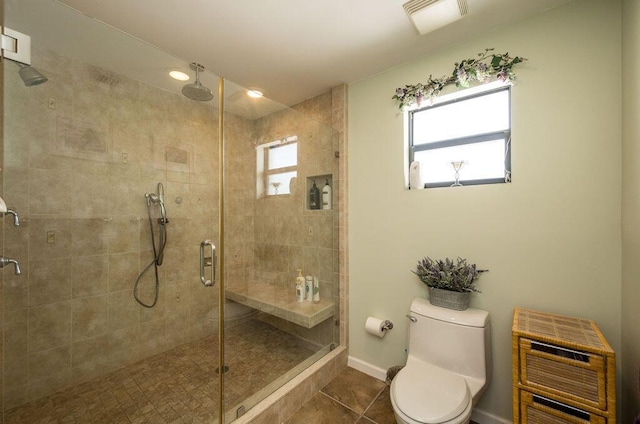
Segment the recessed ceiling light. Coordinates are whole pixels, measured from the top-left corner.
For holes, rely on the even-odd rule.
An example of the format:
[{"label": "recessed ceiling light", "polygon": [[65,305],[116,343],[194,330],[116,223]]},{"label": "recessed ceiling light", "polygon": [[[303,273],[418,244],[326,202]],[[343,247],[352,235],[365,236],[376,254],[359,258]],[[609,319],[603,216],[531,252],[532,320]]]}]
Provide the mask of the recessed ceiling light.
[{"label": "recessed ceiling light", "polygon": [[183,72],[174,70],[169,73],[170,76],[175,79],[181,81],[186,81],[190,79],[189,75]]},{"label": "recessed ceiling light", "polygon": [[261,91],[254,89],[249,89],[251,90],[247,90],[248,97],[249,96],[253,98],[258,98],[263,97],[263,93]]}]

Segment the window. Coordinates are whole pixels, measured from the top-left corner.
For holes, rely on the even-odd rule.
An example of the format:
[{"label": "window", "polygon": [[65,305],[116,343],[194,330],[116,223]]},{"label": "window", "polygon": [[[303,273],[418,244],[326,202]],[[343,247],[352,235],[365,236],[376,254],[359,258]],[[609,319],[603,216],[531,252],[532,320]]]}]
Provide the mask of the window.
[{"label": "window", "polygon": [[297,177],[297,136],[293,136],[282,139],[257,146],[257,189],[258,197],[290,194],[291,180]]},{"label": "window", "polygon": [[420,178],[425,187],[443,187],[457,184],[464,185],[496,183],[510,181],[511,170],[510,157],[510,138],[511,130],[510,107],[510,86],[478,87],[482,90],[467,90],[458,94],[455,98],[448,98],[437,99],[433,105],[408,112],[409,164],[415,161],[420,163]]}]

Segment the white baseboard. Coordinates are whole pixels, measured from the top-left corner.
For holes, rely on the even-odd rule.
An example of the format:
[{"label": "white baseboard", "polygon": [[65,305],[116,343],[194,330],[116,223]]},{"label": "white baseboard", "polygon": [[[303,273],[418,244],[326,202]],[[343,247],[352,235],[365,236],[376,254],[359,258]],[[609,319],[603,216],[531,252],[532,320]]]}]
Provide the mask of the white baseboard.
[{"label": "white baseboard", "polygon": [[475,422],[481,424],[512,424],[512,422],[502,417],[497,416],[476,408],[473,408],[471,420]]},{"label": "white baseboard", "polygon": [[[366,374],[382,381],[386,381],[386,370],[373,365],[357,358],[350,356],[348,358],[348,366],[353,368]],[[510,420],[494,415],[476,408],[473,409],[471,419],[475,422],[481,424],[513,424]]]},{"label": "white baseboard", "polygon": [[353,368],[377,379],[382,381],[386,381],[386,370],[375,366],[371,364],[356,358],[349,356],[348,359],[348,366]]}]

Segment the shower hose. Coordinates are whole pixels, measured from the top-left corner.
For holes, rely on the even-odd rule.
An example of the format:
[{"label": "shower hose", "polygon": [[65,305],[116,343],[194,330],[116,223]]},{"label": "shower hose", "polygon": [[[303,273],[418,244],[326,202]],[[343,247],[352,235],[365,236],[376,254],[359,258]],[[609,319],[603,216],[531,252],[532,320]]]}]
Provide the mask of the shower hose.
[{"label": "shower hose", "polygon": [[[147,203],[148,218],[154,257],[152,261],[148,263],[138,276],[134,285],[133,292],[135,300],[141,305],[147,308],[152,308],[157,304],[159,293],[159,280],[158,267],[162,265],[164,250],[167,242],[166,231],[166,225],[169,221],[165,216],[158,218],[159,230],[159,235],[158,246],[156,247],[155,237],[153,229],[153,221],[151,215],[151,203],[149,200]],[[148,304],[139,298],[138,293],[138,288],[141,278],[147,273],[152,266],[154,268],[155,278],[154,298],[152,303]]]}]

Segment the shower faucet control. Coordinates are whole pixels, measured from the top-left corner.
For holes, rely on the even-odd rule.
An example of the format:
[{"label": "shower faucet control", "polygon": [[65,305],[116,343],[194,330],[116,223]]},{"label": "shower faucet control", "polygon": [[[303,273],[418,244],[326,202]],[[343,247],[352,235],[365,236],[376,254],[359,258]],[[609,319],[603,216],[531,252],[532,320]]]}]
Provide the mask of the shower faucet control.
[{"label": "shower faucet control", "polygon": [[18,214],[15,210],[8,208],[4,200],[0,197],[0,214],[3,214],[5,217],[8,213],[9,214],[13,215],[14,219],[14,226],[19,226],[19,219]]},{"label": "shower faucet control", "polygon": [[9,264],[13,264],[14,265],[15,275],[19,275],[21,274],[21,270],[18,261],[14,259],[3,257],[5,256],[0,256],[0,268],[2,268]]},{"label": "shower faucet control", "polygon": [[20,225],[18,212],[14,210],[9,208],[8,207],[5,213],[5,217],[8,214],[13,215],[13,222],[15,227],[21,226]]}]

